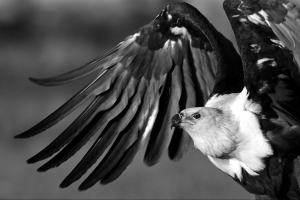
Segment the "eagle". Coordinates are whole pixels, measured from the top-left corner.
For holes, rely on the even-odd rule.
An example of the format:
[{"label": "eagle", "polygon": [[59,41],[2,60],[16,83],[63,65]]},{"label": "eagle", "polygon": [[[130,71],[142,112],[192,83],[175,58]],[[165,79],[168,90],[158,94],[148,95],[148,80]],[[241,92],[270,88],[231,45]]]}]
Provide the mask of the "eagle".
[{"label": "eagle", "polygon": [[144,158],[144,163],[150,166],[157,163],[166,150],[171,160],[180,160],[186,152],[191,142],[218,168],[230,176],[245,189],[259,198],[292,199],[300,199],[300,16],[300,6],[287,0],[225,0],[223,6],[236,37],[239,53],[228,39],[215,29],[213,25],[193,6],[182,2],[169,5],[160,12],[153,21],[137,30],[112,49],[83,66],[61,75],[44,79],[30,78],[34,83],[45,86],[55,86],[71,82],[95,72],[98,76],[59,108],[32,128],[14,137],[27,138],[38,134],[53,126],[89,99],[94,99],[85,109],[57,138],[41,151],[29,159],[27,163],[34,163],[53,156],[50,160],[40,167],[37,171],[45,171],[58,166],[74,155],[93,135],[97,135],[93,144],[77,165],[59,186],[65,188],[82,177],[93,164],[104,155],[100,162],[86,179],[79,185],[79,190],[86,190],[98,182],[106,184],[116,180],[132,161],[141,146],[148,142]]}]

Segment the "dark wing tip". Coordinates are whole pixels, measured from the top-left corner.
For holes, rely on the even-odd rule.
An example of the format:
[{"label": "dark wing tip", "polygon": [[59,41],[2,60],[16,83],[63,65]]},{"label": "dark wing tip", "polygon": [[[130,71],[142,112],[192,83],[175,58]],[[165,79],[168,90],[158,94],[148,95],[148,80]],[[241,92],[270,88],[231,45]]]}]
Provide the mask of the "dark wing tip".
[{"label": "dark wing tip", "polygon": [[147,165],[149,167],[156,165],[160,160],[160,156],[162,155],[160,155],[155,152],[156,153],[150,153],[146,155],[145,154],[144,161],[145,165]]},{"label": "dark wing tip", "polygon": [[15,139],[24,139],[29,137],[25,137],[24,138],[23,133],[19,134],[14,136]]},{"label": "dark wing tip", "polygon": [[88,189],[94,185],[95,184],[91,184],[90,182],[83,182],[78,188],[79,191],[84,191]]},{"label": "dark wing tip", "polygon": [[52,168],[52,165],[50,168],[49,166],[45,164],[45,165],[42,166],[37,169],[38,172],[44,172]]},{"label": "dark wing tip", "polygon": [[32,164],[38,162],[38,160],[35,160],[33,156],[32,158],[31,158],[26,161],[28,164]]},{"label": "dark wing tip", "polygon": [[60,85],[74,81],[83,77],[89,74],[98,69],[102,68],[104,62],[106,62],[105,58],[110,55],[114,53],[119,47],[119,45],[113,49],[109,52],[104,55],[99,57],[95,59],[83,66],[76,69],[57,76],[41,79],[33,78],[29,77],[29,80],[39,85],[46,86],[55,86]]},{"label": "dark wing tip", "polygon": [[72,181],[67,181],[65,180],[67,179],[63,180],[59,186],[61,188],[66,188],[72,184],[74,182]]},{"label": "dark wing tip", "polygon": [[28,159],[27,162],[28,164],[32,164],[38,162],[47,158],[51,156],[55,153],[55,151],[47,154],[45,153],[45,149],[35,155]]},{"label": "dark wing tip", "polygon": [[61,189],[67,188],[70,184],[62,182],[59,186]]},{"label": "dark wing tip", "polygon": [[43,131],[37,131],[32,129],[34,128],[32,128],[26,131],[24,131],[24,132],[14,136],[14,138],[19,139],[23,139],[31,137]]},{"label": "dark wing tip", "polygon": [[62,84],[63,83],[55,81],[51,78],[49,78],[41,79],[29,77],[28,79],[32,82],[39,85],[46,86],[54,86]]}]

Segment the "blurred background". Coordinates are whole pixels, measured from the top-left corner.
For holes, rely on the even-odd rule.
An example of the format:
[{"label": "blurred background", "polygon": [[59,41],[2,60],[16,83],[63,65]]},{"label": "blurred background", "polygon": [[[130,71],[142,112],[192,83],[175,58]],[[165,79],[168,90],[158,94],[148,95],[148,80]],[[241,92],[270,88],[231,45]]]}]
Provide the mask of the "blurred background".
[{"label": "blurred background", "polygon": [[[50,129],[35,137],[25,140],[13,139],[13,136],[26,130],[41,120],[61,105],[92,79],[93,75],[70,84],[56,87],[41,87],[30,82],[27,77],[35,77],[42,78],[57,75],[78,67],[105,52],[117,44],[140,27],[154,19],[166,5],[175,2],[170,0],[52,0],[0,0],[0,160],[0,198],[13,199],[151,199],[253,199],[253,195],[249,194],[230,178],[215,167],[198,151],[191,145],[187,154],[180,162],[171,162],[166,155],[156,166],[146,167],[143,162],[144,148],[139,152],[132,163],[116,181],[105,186],[97,184],[92,188],[83,192],[78,191],[79,182],[75,183],[66,189],[60,189],[59,184],[72,169],[88,149],[91,142],[68,161],[59,167],[43,173],[39,173],[35,170],[44,162],[31,165],[26,164],[26,160],[35,154],[49,143],[68,126],[71,121],[78,115],[82,108],[77,110],[70,116]],[[222,7],[222,1],[218,0],[186,1],[200,10],[224,35],[235,43],[233,34]]]}]

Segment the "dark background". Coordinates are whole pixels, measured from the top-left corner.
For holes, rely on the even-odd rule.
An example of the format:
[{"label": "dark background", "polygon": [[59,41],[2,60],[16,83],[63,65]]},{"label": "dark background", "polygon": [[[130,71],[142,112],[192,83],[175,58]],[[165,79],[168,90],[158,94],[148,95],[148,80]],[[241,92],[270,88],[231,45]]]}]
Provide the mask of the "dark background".
[{"label": "dark background", "polygon": [[[150,168],[144,165],[142,160],[145,149],[142,149],[133,162],[118,180],[108,185],[102,186],[98,184],[91,189],[84,192],[77,192],[78,182],[66,189],[59,189],[59,184],[72,169],[89,147],[89,143],[71,159],[57,168],[44,173],[39,173],[35,171],[42,163],[31,165],[26,164],[26,160],[48,144],[83,110],[79,109],[70,116],[52,128],[37,136],[26,140],[13,139],[13,136],[26,130],[41,120],[57,108],[86,84],[93,76],[88,77],[73,83],[57,87],[41,87],[30,82],[27,77],[37,77],[41,78],[57,75],[78,67],[82,65],[113,47],[138,28],[154,19],[164,7],[175,1],[149,0],[50,0],[0,0],[0,160],[0,198],[53,199],[59,198],[82,199],[102,198],[107,199],[133,198],[196,199],[249,199],[254,197],[245,191],[228,176],[212,165],[205,156],[191,145],[187,155],[179,162],[171,162],[166,155],[160,163]],[[228,21],[222,8],[222,0],[188,1],[197,8],[228,38],[234,40],[233,34]]]}]

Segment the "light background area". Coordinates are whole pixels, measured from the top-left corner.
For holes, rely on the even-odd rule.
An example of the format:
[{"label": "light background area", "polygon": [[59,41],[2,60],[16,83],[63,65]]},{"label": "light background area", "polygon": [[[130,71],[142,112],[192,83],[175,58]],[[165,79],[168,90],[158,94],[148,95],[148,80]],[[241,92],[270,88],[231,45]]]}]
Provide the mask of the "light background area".
[{"label": "light background area", "polygon": [[[146,0],[23,0],[0,0],[0,160],[0,198],[25,199],[91,199],[95,198],[112,199],[201,199],[249,199],[254,197],[237,184],[228,176],[217,169],[198,151],[191,145],[187,154],[180,162],[173,162],[169,160],[166,154],[158,164],[152,167],[147,167],[143,162],[144,148],[139,152],[133,162],[117,180],[105,186],[97,184],[92,188],[83,192],[76,191],[83,178],[66,189],[59,189],[59,184],[69,172],[73,169],[92,143],[90,142],[72,158],[58,168],[53,169],[44,173],[39,173],[35,171],[43,162],[32,165],[26,164],[26,160],[43,148],[67,127],[70,122],[78,115],[82,108],[78,110],[52,128],[37,136],[24,140],[15,140],[13,136],[26,130],[41,120],[61,105],[86,84],[90,81],[93,75],[73,83],[56,87],[41,87],[30,82],[27,77],[51,77],[78,67],[82,65],[113,47],[134,31],[154,19],[165,6],[176,1]],[[220,0],[187,1],[201,11],[220,32],[233,41],[234,37]]]}]

